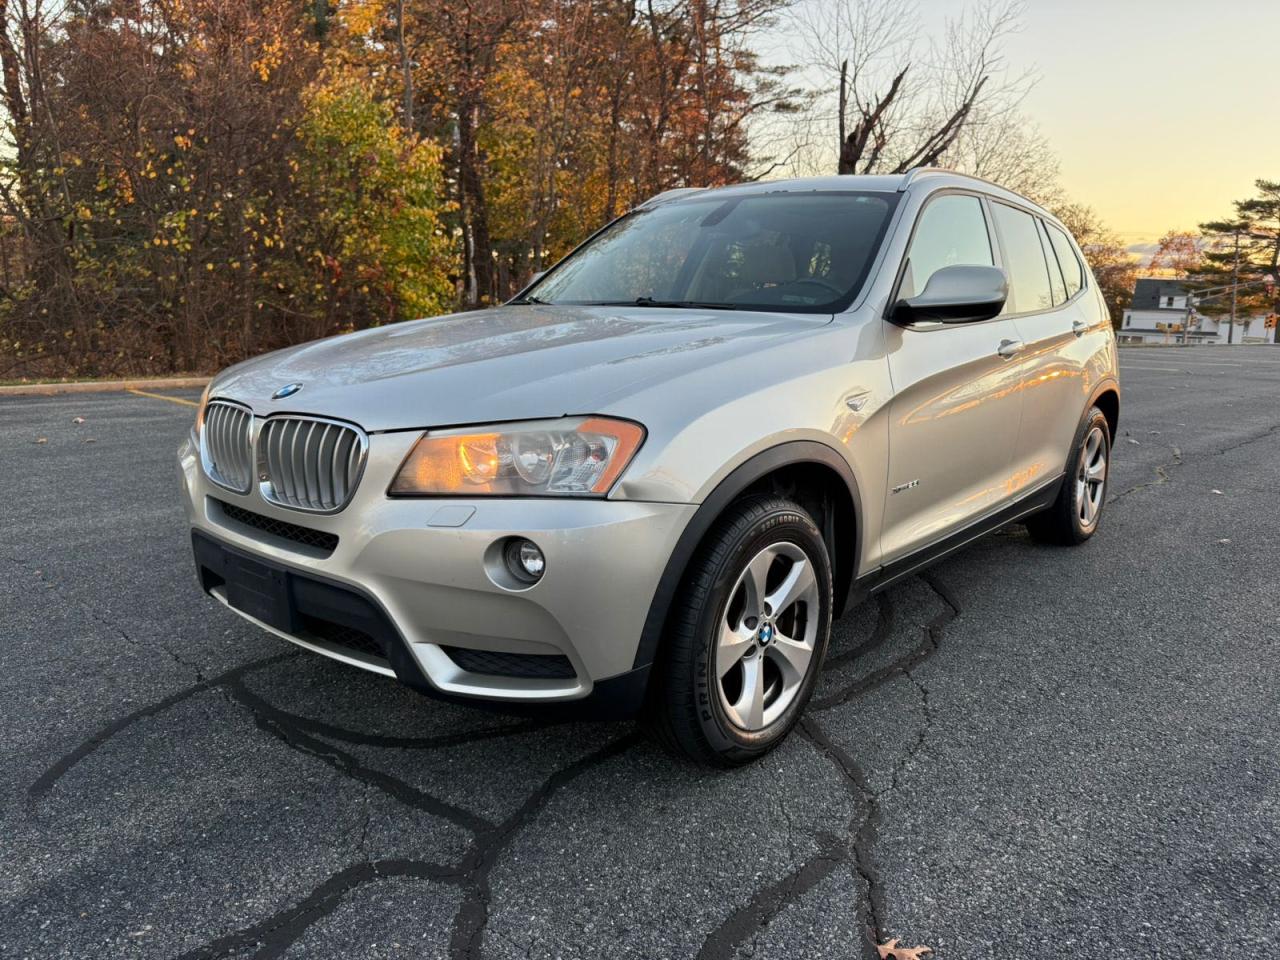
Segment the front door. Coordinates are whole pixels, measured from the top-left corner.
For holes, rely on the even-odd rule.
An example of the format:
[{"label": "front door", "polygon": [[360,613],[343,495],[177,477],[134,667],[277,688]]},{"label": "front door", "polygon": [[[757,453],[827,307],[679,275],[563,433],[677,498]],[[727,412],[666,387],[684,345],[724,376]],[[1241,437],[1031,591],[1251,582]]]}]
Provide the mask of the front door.
[{"label": "front door", "polygon": [[[1021,416],[1021,375],[1014,360],[1023,345],[1013,321],[1003,316],[982,322],[904,326],[886,322],[886,345],[894,393],[889,420],[889,466],[882,541],[884,560],[889,562],[942,539],[997,508],[1011,498],[1010,469]],[[952,265],[996,265],[995,249],[981,199],[965,193],[945,193],[931,198],[919,216],[895,301],[919,293],[935,270]]]}]

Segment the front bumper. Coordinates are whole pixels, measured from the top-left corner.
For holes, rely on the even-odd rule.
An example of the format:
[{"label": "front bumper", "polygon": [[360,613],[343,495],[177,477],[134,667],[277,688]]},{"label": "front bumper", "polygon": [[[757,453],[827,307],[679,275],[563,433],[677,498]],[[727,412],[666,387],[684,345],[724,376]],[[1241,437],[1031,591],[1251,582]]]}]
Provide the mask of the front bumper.
[{"label": "front bumper", "polygon": [[[358,667],[392,676],[427,692],[454,698],[494,700],[512,704],[596,700],[620,687],[634,688],[637,645],[661,574],[696,505],[584,499],[396,499],[384,492],[418,433],[372,434],[365,473],[352,501],[337,515],[317,515],[275,506],[253,491],[240,496],[209,481],[190,438],[179,450],[179,473],[202,581],[206,591],[249,620],[301,646]],[[320,600],[322,608],[364,609],[362,623],[381,615],[390,629],[381,650],[333,642],[334,633],[314,629],[315,610],[303,611],[308,619],[269,616],[228,591],[223,563],[239,576],[240,560],[226,561],[224,555],[245,559],[252,576],[283,578],[290,599],[299,583],[312,603],[324,584],[352,601]],[[496,544],[513,535],[535,541],[546,556],[546,571],[538,584],[522,588],[494,573],[500,558]],[[459,654],[484,650],[514,662],[569,663],[565,670],[484,672],[486,657]],[[275,521],[318,533],[318,543],[305,543],[289,528],[269,529]],[[327,618],[342,627],[358,629],[338,612]]]}]

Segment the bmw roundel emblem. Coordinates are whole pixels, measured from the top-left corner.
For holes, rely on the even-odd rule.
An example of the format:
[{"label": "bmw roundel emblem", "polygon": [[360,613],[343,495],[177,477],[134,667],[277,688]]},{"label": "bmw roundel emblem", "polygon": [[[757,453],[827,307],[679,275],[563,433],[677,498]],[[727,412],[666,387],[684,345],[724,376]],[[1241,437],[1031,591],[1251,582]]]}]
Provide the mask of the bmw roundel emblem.
[{"label": "bmw roundel emblem", "polygon": [[296,382],[283,386],[273,393],[271,399],[278,400],[292,396],[302,389],[303,384]]}]

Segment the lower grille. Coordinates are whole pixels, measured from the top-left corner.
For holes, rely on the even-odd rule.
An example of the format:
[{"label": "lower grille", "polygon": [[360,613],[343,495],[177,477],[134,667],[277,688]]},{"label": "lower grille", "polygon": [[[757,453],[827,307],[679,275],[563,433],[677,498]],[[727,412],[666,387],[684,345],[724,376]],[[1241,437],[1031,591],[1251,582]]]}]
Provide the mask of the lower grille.
[{"label": "lower grille", "polygon": [[386,661],[387,655],[384,646],[378,639],[360,630],[307,615],[301,615],[302,628],[301,635],[305,638],[312,638],[333,645],[342,647],[364,655]]},{"label": "lower grille", "polygon": [[534,679],[564,679],[576,677],[576,673],[569,659],[562,655],[537,655],[477,650],[447,646],[440,647],[458,667],[469,672],[498,676]]},{"label": "lower grille", "polygon": [[339,543],[338,535],[312,529],[295,524],[262,515],[214,498],[210,498],[228,519],[291,542],[323,551],[326,555],[332,553]]}]

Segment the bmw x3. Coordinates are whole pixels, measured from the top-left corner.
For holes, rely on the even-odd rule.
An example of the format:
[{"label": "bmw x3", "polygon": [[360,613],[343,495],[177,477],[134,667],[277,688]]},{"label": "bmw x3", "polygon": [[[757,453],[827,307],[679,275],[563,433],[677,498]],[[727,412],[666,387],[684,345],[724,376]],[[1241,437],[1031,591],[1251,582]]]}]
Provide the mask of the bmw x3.
[{"label": "bmw x3", "polygon": [[281,350],[231,367],[212,379],[178,460],[198,573],[203,590],[254,624],[309,650],[440,697],[519,710],[579,710],[613,716],[642,713],[668,744],[702,763],[746,763],[779,743],[806,708],[836,619],[857,602],[1001,525],[1022,521],[1038,541],[1078,545],[1098,531],[1119,410],[1116,344],[1106,307],[1079,247],[1059,219],[1025,198],[976,178],[924,168],[905,175],[833,177],[665,192],[604,227],[504,306],[374,328]]}]

